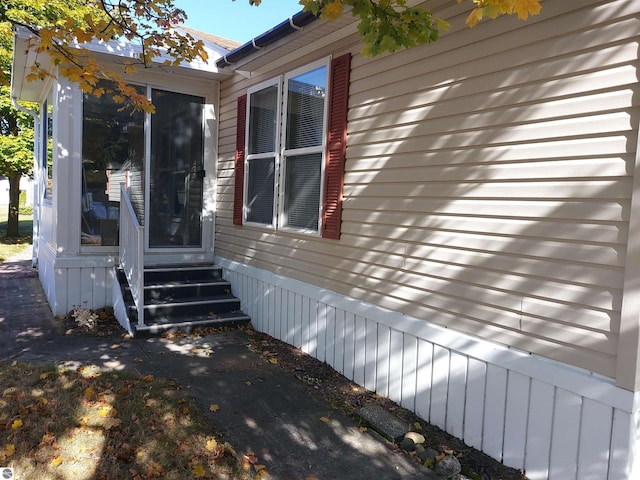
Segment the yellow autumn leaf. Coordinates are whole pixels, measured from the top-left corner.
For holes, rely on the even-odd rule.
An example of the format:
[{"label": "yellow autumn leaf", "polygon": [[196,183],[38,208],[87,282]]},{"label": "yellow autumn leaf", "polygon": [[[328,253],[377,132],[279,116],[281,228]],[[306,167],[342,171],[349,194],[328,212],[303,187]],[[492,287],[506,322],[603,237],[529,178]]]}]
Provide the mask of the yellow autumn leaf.
[{"label": "yellow autumn leaf", "polygon": [[304,480],[318,480],[317,477],[306,477],[306,479]]},{"label": "yellow autumn leaf", "polygon": [[276,358],[271,358],[270,357],[269,362],[273,364],[277,364],[278,363],[278,359]]},{"label": "yellow autumn leaf", "polygon": [[154,376],[151,374],[142,377],[142,381],[147,382],[152,382],[154,380]]},{"label": "yellow autumn leaf", "polygon": [[199,478],[200,478],[204,477],[206,473],[204,468],[201,464],[197,464],[193,466],[191,471],[194,477]]},{"label": "yellow autumn leaf", "polygon": [[40,397],[38,400],[40,404],[45,405],[46,405],[50,402],[47,401],[49,400],[43,397]]},{"label": "yellow autumn leaf", "polygon": [[11,428],[15,430],[21,428],[23,425],[23,423],[21,419],[17,419],[12,423]]},{"label": "yellow autumn leaf", "polygon": [[102,418],[111,417],[116,417],[117,415],[117,410],[114,408],[110,406],[105,406],[98,411],[98,416]]},{"label": "yellow autumn leaf", "polygon": [[341,15],[343,11],[343,7],[342,2],[338,1],[332,1],[334,2],[327,3],[324,7],[322,11],[321,17],[326,20],[331,21],[337,19]]},{"label": "yellow autumn leaf", "polygon": [[100,376],[101,372],[99,367],[95,365],[87,365],[89,366],[84,366],[80,367],[78,371],[82,377],[87,378],[95,378]]},{"label": "yellow autumn leaf", "polygon": [[214,439],[209,439],[207,442],[205,447],[207,451],[213,452],[217,447],[218,445],[217,441]]},{"label": "yellow autumn leaf", "polygon": [[330,421],[330,419],[326,417],[320,417],[320,419],[319,420],[324,423],[329,423]]},{"label": "yellow autumn leaf", "polygon": [[50,461],[50,466],[54,467],[58,467],[62,462],[62,458],[60,457],[56,457]]},{"label": "yellow autumn leaf", "polygon": [[261,479],[269,476],[268,472],[265,470],[261,470],[256,473],[256,479]]},{"label": "yellow autumn leaf", "polygon": [[93,388],[91,387],[87,387],[84,391],[83,395],[85,399],[91,399],[95,398],[96,394]]},{"label": "yellow autumn leaf", "polygon": [[252,385],[251,381],[247,381],[244,383],[248,386],[251,386]]},{"label": "yellow autumn leaf", "polygon": [[209,410],[213,412],[217,412],[219,409],[220,408],[219,405],[215,404],[211,404],[213,405],[210,405]]},{"label": "yellow autumn leaf", "polygon": [[265,467],[267,466],[260,464],[256,465],[254,465],[254,468],[256,472],[259,472],[267,468]]},{"label": "yellow autumn leaf", "polygon": [[15,445],[11,444],[7,444],[4,449],[5,455],[8,457],[14,455],[15,451]]}]

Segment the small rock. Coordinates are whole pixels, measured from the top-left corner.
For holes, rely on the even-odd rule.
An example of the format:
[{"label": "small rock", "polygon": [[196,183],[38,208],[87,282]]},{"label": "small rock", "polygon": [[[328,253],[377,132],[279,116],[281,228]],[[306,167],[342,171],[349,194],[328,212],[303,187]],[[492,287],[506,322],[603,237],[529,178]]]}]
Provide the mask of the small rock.
[{"label": "small rock", "polygon": [[424,436],[420,433],[411,431],[405,434],[404,438],[410,438],[416,445],[425,443],[426,440]]},{"label": "small rock", "polygon": [[420,455],[425,451],[425,447],[421,444],[416,444],[415,451],[416,449],[416,453],[418,456]]},{"label": "small rock", "polygon": [[436,474],[446,479],[449,479],[460,473],[461,469],[460,463],[456,457],[452,455],[447,455],[436,464],[434,470]]},{"label": "small rock", "polygon": [[414,441],[410,438],[405,437],[400,443],[399,446],[404,450],[408,452],[414,451],[416,449],[416,445]]},{"label": "small rock", "polygon": [[433,466],[438,455],[437,451],[431,448],[426,448],[426,449],[422,451],[422,453],[418,452],[418,455],[420,459],[423,464],[426,462],[431,462],[431,466]]},{"label": "small rock", "polygon": [[403,439],[407,429],[406,424],[397,417],[381,407],[377,405],[366,405],[356,412],[359,416],[372,426],[372,428],[382,435],[395,442],[399,442]]}]

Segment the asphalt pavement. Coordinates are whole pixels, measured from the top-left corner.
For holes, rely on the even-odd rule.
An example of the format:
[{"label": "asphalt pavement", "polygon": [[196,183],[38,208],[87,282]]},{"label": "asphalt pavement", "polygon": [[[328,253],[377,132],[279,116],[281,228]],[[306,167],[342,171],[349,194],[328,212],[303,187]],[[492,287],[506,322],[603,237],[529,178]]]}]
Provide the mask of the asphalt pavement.
[{"label": "asphalt pavement", "polygon": [[[194,338],[186,336],[170,339],[157,337],[128,339],[114,344],[114,339],[66,335],[59,333],[36,272],[31,266],[30,249],[20,255],[0,264],[0,360],[63,365],[70,368],[94,364],[107,371],[123,371],[143,375],[152,375],[174,380],[201,405],[206,417],[238,453],[254,452],[274,480],[303,480],[314,477],[319,480],[340,479],[357,480],[432,479],[436,476],[403,453],[397,453],[392,444],[371,430],[361,431],[357,420],[327,404],[320,395],[310,394],[295,376],[270,363],[249,348],[250,342],[247,332],[236,330]],[[219,404],[219,411],[209,412],[208,405]]]}]

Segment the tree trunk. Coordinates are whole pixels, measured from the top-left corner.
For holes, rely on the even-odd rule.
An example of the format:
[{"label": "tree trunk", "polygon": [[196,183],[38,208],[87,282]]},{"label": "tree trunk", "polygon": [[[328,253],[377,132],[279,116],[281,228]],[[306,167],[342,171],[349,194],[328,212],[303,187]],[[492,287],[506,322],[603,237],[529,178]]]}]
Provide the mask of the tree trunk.
[{"label": "tree trunk", "polygon": [[7,237],[19,237],[19,202],[21,173],[11,173],[9,176],[9,209],[8,216]]}]

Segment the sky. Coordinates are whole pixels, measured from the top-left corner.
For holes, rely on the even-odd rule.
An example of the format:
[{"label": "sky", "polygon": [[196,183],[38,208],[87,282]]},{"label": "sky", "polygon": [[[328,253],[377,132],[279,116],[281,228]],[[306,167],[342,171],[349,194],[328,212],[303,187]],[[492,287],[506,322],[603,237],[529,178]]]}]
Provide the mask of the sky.
[{"label": "sky", "polygon": [[225,38],[238,41],[244,43],[249,41],[277,25],[302,9],[297,0],[263,0],[259,7],[251,6],[248,0],[174,0],[174,4],[186,12],[188,16],[186,26]]}]

